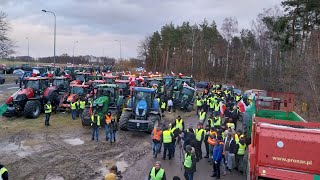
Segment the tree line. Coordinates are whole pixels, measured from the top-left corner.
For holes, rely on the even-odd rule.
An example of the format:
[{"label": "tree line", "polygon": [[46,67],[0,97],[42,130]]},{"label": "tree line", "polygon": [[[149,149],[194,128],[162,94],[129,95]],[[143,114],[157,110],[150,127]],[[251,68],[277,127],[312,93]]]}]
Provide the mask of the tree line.
[{"label": "tree line", "polygon": [[238,22],[236,18],[225,18],[220,29],[218,29],[215,21],[209,22],[206,19],[199,24],[192,25],[188,22],[184,22],[180,25],[175,25],[172,23],[164,25],[159,31],[154,32],[140,43],[139,50],[139,57],[145,60],[146,69],[152,71],[156,71],[168,73],[172,72],[179,72],[187,74],[192,74],[196,79],[203,80],[208,80],[221,83],[228,83],[247,88],[257,88],[275,91],[285,91],[297,93],[299,98],[297,102],[297,108],[304,102],[308,102],[310,115],[314,117],[319,117],[320,113],[320,35],[319,27],[320,23],[320,0],[285,0],[280,3],[284,11],[277,7],[265,10],[258,15],[256,19],[252,21],[252,28],[238,30]]}]

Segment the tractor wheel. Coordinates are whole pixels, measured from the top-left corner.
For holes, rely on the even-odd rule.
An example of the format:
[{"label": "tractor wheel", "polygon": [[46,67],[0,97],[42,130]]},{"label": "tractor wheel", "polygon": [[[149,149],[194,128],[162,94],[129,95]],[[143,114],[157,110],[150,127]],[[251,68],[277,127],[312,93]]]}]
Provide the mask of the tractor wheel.
[{"label": "tractor wheel", "polygon": [[89,111],[89,108],[85,108],[82,113],[82,117],[81,122],[83,126],[90,126],[91,124],[91,119]]},{"label": "tractor wheel", "polygon": [[39,116],[41,112],[41,105],[40,101],[36,100],[32,101],[31,99],[31,101],[27,101],[24,108],[24,116],[27,118],[35,118],[39,117]]},{"label": "tractor wheel", "polygon": [[161,121],[160,115],[158,115],[150,114],[148,118],[148,126],[149,124],[148,132],[151,133],[152,133],[152,132],[154,128],[160,126],[158,125],[162,125],[161,124],[160,120]]},{"label": "tractor wheel", "polygon": [[58,92],[56,91],[52,92],[51,95],[47,98],[48,102],[49,100],[53,106],[57,109],[59,105],[60,101]]},{"label": "tractor wheel", "polygon": [[123,112],[122,112],[119,122],[119,126],[121,130],[127,130],[127,125],[129,118],[130,120],[131,115],[131,111],[125,111]]},{"label": "tractor wheel", "polygon": [[190,103],[187,107],[187,111],[190,112],[193,110],[193,107]]}]

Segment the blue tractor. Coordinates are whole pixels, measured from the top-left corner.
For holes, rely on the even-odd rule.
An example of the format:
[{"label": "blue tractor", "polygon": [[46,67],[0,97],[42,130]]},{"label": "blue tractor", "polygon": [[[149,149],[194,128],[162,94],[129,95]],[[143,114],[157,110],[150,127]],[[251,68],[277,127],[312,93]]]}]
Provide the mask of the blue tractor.
[{"label": "blue tractor", "polygon": [[159,104],[155,97],[156,93],[156,89],[141,87],[133,87],[132,97],[128,101],[127,106],[121,115],[119,122],[119,126],[121,130],[125,130],[146,131],[151,133],[154,127],[161,125],[161,116],[159,108]]}]

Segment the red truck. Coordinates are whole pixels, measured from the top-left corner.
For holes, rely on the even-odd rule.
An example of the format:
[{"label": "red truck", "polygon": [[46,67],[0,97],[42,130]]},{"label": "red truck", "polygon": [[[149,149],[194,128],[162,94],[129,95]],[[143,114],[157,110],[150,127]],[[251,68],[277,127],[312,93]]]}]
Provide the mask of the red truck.
[{"label": "red truck", "polygon": [[[254,180],[262,178],[292,180],[320,180],[320,123],[307,122],[293,111],[283,111],[277,110],[263,109],[256,111],[252,118],[252,124],[251,143],[249,146],[247,179]],[[287,109],[289,101],[281,100],[282,105],[284,102]]]}]

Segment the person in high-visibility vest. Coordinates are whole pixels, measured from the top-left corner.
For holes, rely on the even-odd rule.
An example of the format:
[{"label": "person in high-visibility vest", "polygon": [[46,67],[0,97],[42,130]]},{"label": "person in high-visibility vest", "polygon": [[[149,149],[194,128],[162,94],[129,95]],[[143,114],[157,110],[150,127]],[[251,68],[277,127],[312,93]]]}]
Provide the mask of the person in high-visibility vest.
[{"label": "person in high-visibility vest", "polygon": [[199,96],[196,101],[197,109],[196,113],[197,113],[198,116],[199,112],[200,111],[201,111],[203,104],[202,105],[202,100]]},{"label": "person in high-visibility vest", "polygon": [[177,118],[175,121],[176,127],[180,129],[180,131],[184,131],[185,127],[184,125],[184,121],[179,114]]},{"label": "person in high-visibility vest", "polygon": [[209,132],[209,136],[207,140],[207,141],[209,145],[209,149],[210,159],[208,160],[212,161],[212,157],[213,149],[216,143],[217,134],[214,127],[211,127]]},{"label": "person in high-visibility vest", "polygon": [[200,122],[197,126],[197,128],[195,134],[196,134],[197,146],[195,147],[196,153],[196,157],[198,162],[201,158],[202,160],[202,148],[201,150],[203,139],[204,141],[205,133],[206,133],[201,123]]},{"label": "person in high-visibility vest", "polygon": [[77,105],[76,104],[78,103],[74,102],[71,102],[70,105],[72,115],[72,119],[75,120],[77,115]]},{"label": "person in high-visibility vest", "polygon": [[4,180],[8,180],[8,171],[1,163],[0,165],[0,179]]},{"label": "person in high-visibility vest", "polygon": [[218,101],[214,104],[214,115],[217,116],[221,113],[220,110],[220,105]]},{"label": "person in high-visibility vest", "polygon": [[91,116],[91,120],[92,134],[92,142],[94,139],[94,137],[96,137],[96,141],[98,141],[99,134],[100,122],[100,116],[95,112],[94,111],[94,115]]},{"label": "person in high-visibility vest", "polygon": [[160,109],[161,107],[162,116],[164,116],[164,112],[166,109],[166,103],[167,102],[163,101],[161,103]]},{"label": "person in high-visibility vest", "polygon": [[106,121],[105,127],[106,141],[110,140],[109,139],[109,132],[110,134],[109,128],[112,118],[113,118],[111,112],[108,112],[105,116],[105,123]]},{"label": "person in high-visibility vest", "polygon": [[166,159],[167,151],[168,151],[169,156],[169,160],[171,160],[172,151],[171,148],[172,145],[171,145],[173,138],[173,134],[170,130],[169,128],[165,128],[165,129],[162,134],[162,137],[161,137],[164,147],[163,154],[163,158],[161,159],[165,160]]},{"label": "person in high-visibility vest", "polygon": [[204,109],[202,109],[199,114],[199,122],[202,124],[204,124],[206,116],[206,113]]},{"label": "person in high-visibility vest", "polygon": [[221,117],[219,116],[215,116],[213,120],[214,124],[213,122],[213,127],[217,127],[221,126]]},{"label": "person in high-visibility vest", "polygon": [[152,168],[151,169],[149,175],[148,180],[166,180],[166,176],[165,171],[162,167],[161,169],[161,163],[162,162],[158,161],[154,164],[156,165]]},{"label": "person in high-visibility vest", "polygon": [[244,157],[246,146],[245,142],[243,137],[241,137],[238,144],[237,145],[236,163],[236,166],[239,172],[241,173],[245,173],[244,164]]},{"label": "person in high-visibility vest", "polygon": [[161,131],[160,127],[155,127],[157,128],[154,128],[151,134],[152,140],[152,146],[154,158],[157,158],[157,154],[158,154],[160,150],[161,140],[162,131]]},{"label": "person in high-visibility vest", "polygon": [[244,135],[243,135],[241,130],[239,129],[238,129],[236,134],[234,134],[234,139],[237,145],[239,143],[240,139],[240,138],[244,138]]},{"label": "person in high-visibility vest", "polygon": [[50,122],[49,124],[51,114],[52,112],[52,106],[50,101],[49,101],[44,105],[45,115],[45,126],[50,126]]},{"label": "person in high-visibility vest", "polygon": [[86,100],[85,102],[82,98],[79,102],[79,110],[78,111],[80,118],[82,118],[82,114],[85,108],[86,102]]},{"label": "person in high-visibility vest", "polygon": [[184,171],[184,176],[186,180],[193,180],[193,176],[195,171],[196,171],[196,156],[194,152],[194,148],[190,145],[187,145],[186,148],[186,152],[184,158],[184,162],[183,162],[185,173]]},{"label": "person in high-visibility vest", "polygon": [[233,122],[232,118],[230,118],[229,117],[228,122],[226,125],[228,129],[231,128],[234,130],[235,130],[235,124]]}]

